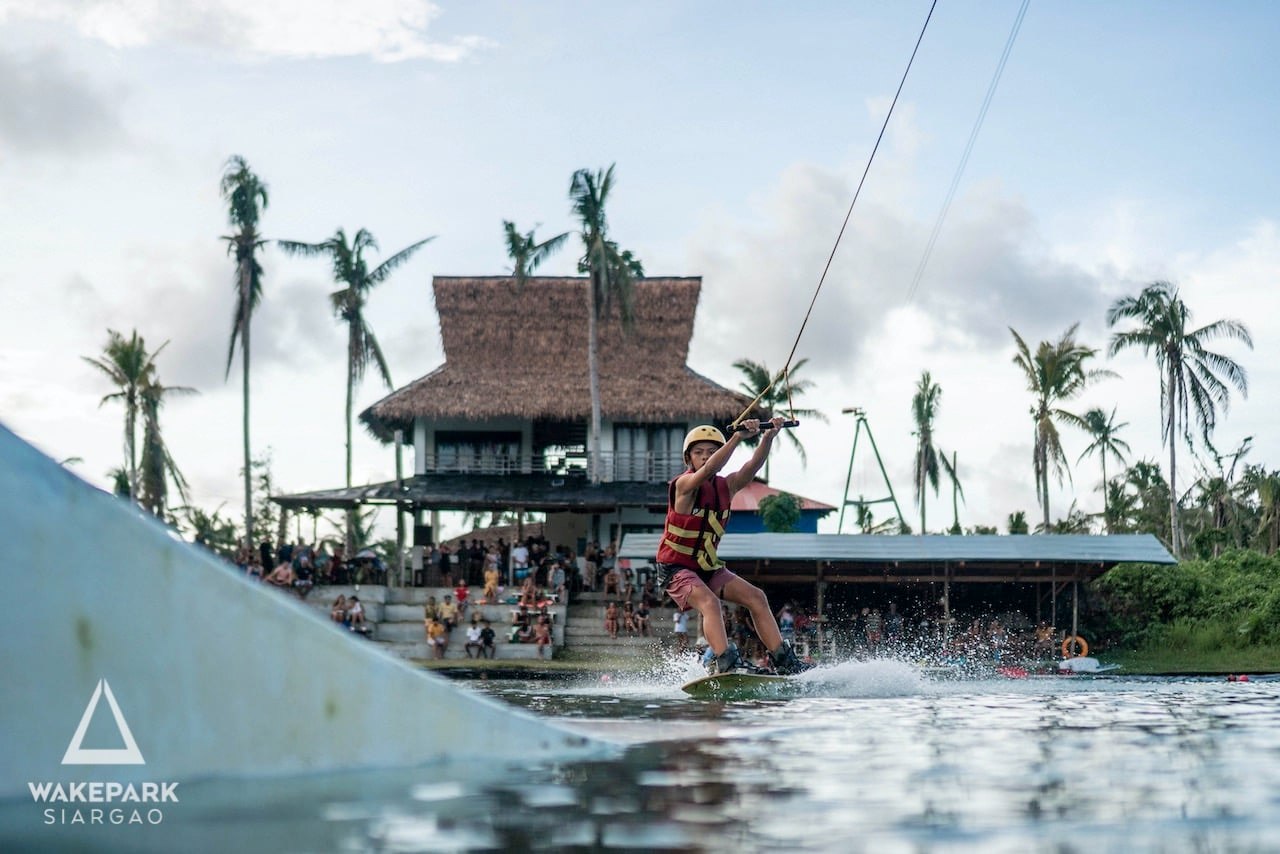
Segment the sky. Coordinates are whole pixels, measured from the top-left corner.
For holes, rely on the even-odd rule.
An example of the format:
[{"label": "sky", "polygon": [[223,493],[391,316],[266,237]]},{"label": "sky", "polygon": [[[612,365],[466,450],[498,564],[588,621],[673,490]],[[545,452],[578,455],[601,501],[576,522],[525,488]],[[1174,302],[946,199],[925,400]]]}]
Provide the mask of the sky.
[{"label": "sky", "polygon": [[[610,230],[653,274],[703,277],[689,365],[730,388],[743,380],[731,363],[747,356],[776,369],[785,363],[925,17],[930,2],[532,3],[310,0],[0,0],[0,378],[0,422],[99,487],[123,460],[123,418],[107,380],[81,358],[101,354],[109,330],[136,331],[157,348],[160,380],[200,392],[168,402],[161,418],[167,441],[200,506],[240,516],[240,361],[225,375],[234,301],[233,266],[219,237],[230,232],[217,184],[228,157],[241,154],[270,189],[260,228],[267,238],[313,242],[366,227],[386,256],[428,235],[435,239],[373,292],[367,314],[400,388],[443,362],[431,276],[508,273],[501,221],[547,236],[574,228],[566,192],[574,169],[616,166]],[[1280,233],[1274,141],[1280,138],[1279,8],[1268,2],[1031,2],[918,289],[910,288],[1020,7],[1020,1],[942,2],[937,8],[796,352],[813,387],[795,403],[827,414],[798,428],[808,465],[784,443],[770,466],[773,486],[835,505],[842,503],[855,425],[843,408],[864,407],[898,499],[913,527],[911,394],[923,370],[942,387],[935,441],[957,457],[964,491],[960,524],[999,526],[1017,509],[1036,519],[1029,392],[1013,360],[1012,328],[1034,346],[1079,324],[1078,336],[1118,378],[1098,382],[1066,408],[1114,408],[1134,458],[1166,461],[1155,364],[1135,351],[1107,359],[1106,307],[1158,278],[1176,282],[1198,325],[1229,317],[1246,323],[1256,346],[1225,340],[1217,348],[1246,367],[1250,392],[1234,395],[1214,440],[1225,451],[1252,436],[1251,462],[1280,467],[1274,400],[1280,391]],[[264,300],[253,322],[252,439],[284,493],[343,484],[345,333],[328,309],[329,269],[323,260],[287,257],[272,245],[264,251]],[[1078,460],[1089,440],[1064,427],[1072,478],[1053,489],[1051,514],[1102,509],[1097,458]],[[355,482],[392,479],[393,452],[357,428]],[[849,496],[885,497],[865,442],[860,444]],[[930,530],[951,524],[951,499],[928,496]],[[388,393],[371,374],[358,391],[358,411]],[[574,274],[573,244],[539,272]],[[1199,472],[1184,448],[1179,455],[1180,484]]]}]

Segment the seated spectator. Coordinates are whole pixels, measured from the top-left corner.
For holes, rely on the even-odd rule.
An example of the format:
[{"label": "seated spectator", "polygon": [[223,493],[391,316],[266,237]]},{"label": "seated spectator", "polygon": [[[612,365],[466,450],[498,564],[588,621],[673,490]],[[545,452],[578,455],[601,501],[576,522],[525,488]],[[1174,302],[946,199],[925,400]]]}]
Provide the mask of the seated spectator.
[{"label": "seated spectator", "polygon": [[281,588],[291,588],[296,580],[296,576],[290,563],[281,563],[268,575],[264,579],[265,582]]},{"label": "seated spectator", "polygon": [[430,647],[433,659],[443,659],[447,650],[448,634],[442,621],[433,619],[428,619],[425,627],[427,642]]},{"label": "seated spectator", "polygon": [[437,616],[443,623],[448,632],[452,631],[459,621],[459,611],[458,606],[454,603],[450,594],[444,594],[444,600],[438,607]]},{"label": "seated spectator", "polygon": [[482,628],[479,623],[473,622],[468,628],[464,648],[467,658],[479,658],[483,656]]},{"label": "seated spectator", "polygon": [[535,636],[535,631],[533,626],[529,624],[513,625],[508,635],[508,641],[512,643],[527,643],[532,641]]},{"label": "seated spectator", "polygon": [[651,577],[647,577],[642,588],[640,600],[643,605],[648,608],[652,608],[657,607],[660,603],[656,590],[654,579]]},{"label": "seated spectator", "polygon": [[363,631],[367,629],[364,609],[357,596],[352,596],[349,601],[349,606],[347,610],[347,624],[353,631]]},{"label": "seated spectator", "polygon": [[465,620],[469,601],[469,586],[464,583],[460,582],[455,586],[453,595],[458,611],[458,618],[459,622]]},{"label": "seated spectator", "polygon": [[618,610],[616,602],[610,601],[607,606],[605,612],[604,626],[611,639],[616,639],[618,631]]},{"label": "seated spectator", "polygon": [[495,658],[496,649],[495,645],[496,635],[488,620],[484,620],[482,625],[480,636],[482,647],[482,656],[491,659]]},{"label": "seated spectator", "polygon": [[636,610],[634,616],[634,622],[638,633],[642,636],[650,636],[650,611],[647,605],[642,601]]},{"label": "seated spectator", "polygon": [[264,570],[262,565],[255,555],[247,566],[247,576],[258,581],[262,581],[264,576]]},{"label": "seated spectator", "polygon": [[632,603],[628,601],[624,601],[621,615],[622,627],[629,636],[633,636],[637,630],[637,626],[634,609]]},{"label": "seated spectator", "polygon": [[537,646],[538,659],[543,659],[545,656],[545,652],[552,643],[552,638],[551,627],[549,618],[540,619],[535,628],[535,635],[534,639]]},{"label": "seated spectator", "polygon": [[333,621],[342,623],[346,623],[348,605],[345,595],[339,594],[331,606],[330,616]]},{"label": "seated spectator", "polygon": [[305,599],[313,587],[314,582],[309,560],[303,560],[295,571],[295,580],[293,584],[294,591],[298,594],[300,598]]},{"label": "seated spectator", "polygon": [[621,594],[621,598],[628,603],[632,603],[636,596],[636,589],[632,570],[628,569],[625,572]]},{"label": "seated spectator", "polygon": [[522,586],[520,594],[520,604],[531,607],[536,607],[538,599],[538,591],[533,576],[529,575],[525,580]]},{"label": "seated spectator", "polygon": [[605,596],[613,595],[616,596],[620,595],[621,575],[616,568],[611,566],[605,573],[603,577],[603,586],[602,591]]},{"label": "seated spectator", "polygon": [[433,595],[428,597],[424,605],[424,621],[427,619],[439,619],[439,607]]},{"label": "seated spectator", "polygon": [[512,624],[515,626],[523,626],[527,625],[531,622],[531,618],[528,606],[522,605],[517,609],[512,611]]}]

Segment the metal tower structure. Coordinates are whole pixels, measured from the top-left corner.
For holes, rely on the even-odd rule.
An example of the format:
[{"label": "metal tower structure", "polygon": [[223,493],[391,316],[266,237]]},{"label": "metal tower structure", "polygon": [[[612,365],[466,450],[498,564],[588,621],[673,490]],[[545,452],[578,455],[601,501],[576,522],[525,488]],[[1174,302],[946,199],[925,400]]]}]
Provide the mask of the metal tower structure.
[{"label": "metal tower structure", "polygon": [[[853,414],[856,420],[854,437],[840,514],[837,533],[842,533],[845,508],[851,505],[861,508],[870,505],[892,501],[900,526],[904,520],[881,458],[864,409],[856,407],[842,409],[842,414]],[[864,426],[881,474],[889,493],[887,497],[868,500],[860,497],[854,501],[849,498],[849,491],[854,463],[857,451],[859,438]]]}]

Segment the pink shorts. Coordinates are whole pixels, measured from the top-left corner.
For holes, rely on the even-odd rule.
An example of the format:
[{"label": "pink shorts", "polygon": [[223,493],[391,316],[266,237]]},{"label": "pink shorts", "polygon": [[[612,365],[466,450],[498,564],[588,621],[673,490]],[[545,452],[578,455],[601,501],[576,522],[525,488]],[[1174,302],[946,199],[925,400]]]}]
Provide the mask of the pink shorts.
[{"label": "pink shorts", "polygon": [[688,611],[691,607],[688,603],[689,594],[697,587],[702,586],[707,587],[713,595],[719,598],[724,587],[732,581],[738,578],[735,573],[724,567],[720,567],[712,576],[709,582],[703,582],[695,571],[685,568],[680,569],[672,578],[666,588],[666,592],[672,599],[680,611]]}]

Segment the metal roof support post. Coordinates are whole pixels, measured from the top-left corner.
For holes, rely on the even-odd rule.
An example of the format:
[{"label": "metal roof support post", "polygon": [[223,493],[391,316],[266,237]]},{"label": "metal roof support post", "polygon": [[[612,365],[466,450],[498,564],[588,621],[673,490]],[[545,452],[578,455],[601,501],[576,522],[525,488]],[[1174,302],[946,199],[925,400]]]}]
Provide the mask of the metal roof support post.
[{"label": "metal roof support post", "polygon": [[825,612],[824,603],[824,591],[825,585],[823,581],[823,561],[818,561],[816,565],[816,594],[817,612],[819,616],[824,616]]},{"label": "metal roof support post", "polygon": [[1056,595],[1057,591],[1056,576],[1056,561],[1051,566],[1051,602],[1050,625],[1056,630]]},{"label": "metal roof support post", "polygon": [[1078,617],[1079,595],[1079,583],[1078,577],[1073,580],[1072,628],[1072,635],[1075,636],[1078,634]]},{"label": "metal roof support post", "polygon": [[406,573],[404,556],[405,546],[404,510],[400,498],[404,489],[402,458],[403,431],[399,429],[394,431],[395,453],[395,464],[397,497],[396,506],[396,531],[398,586],[404,587]]},{"label": "metal roof support post", "polygon": [[950,563],[944,564],[945,575],[944,578],[944,589],[942,602],[943,606],[943,648],[945,649],[950,637],[951,623],[949,596],[951,577],[952,573]]}]

